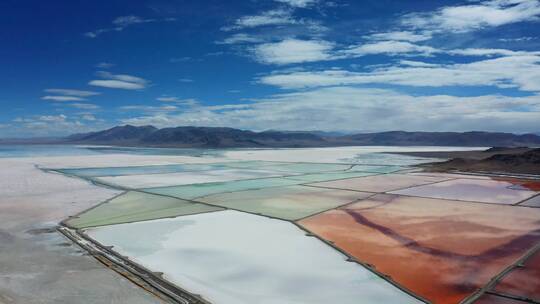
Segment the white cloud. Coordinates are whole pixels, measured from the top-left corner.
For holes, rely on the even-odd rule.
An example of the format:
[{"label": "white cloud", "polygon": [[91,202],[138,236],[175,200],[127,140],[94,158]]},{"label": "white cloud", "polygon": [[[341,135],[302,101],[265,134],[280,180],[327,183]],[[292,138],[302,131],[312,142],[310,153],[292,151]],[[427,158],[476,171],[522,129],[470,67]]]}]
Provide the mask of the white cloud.
[{"label": "white cloud", "polygon": [[148,81],[142,78],[134,76],[123,74],[112,74],[108,72],[102,72],[98,72],[98,76],[107,79],[103,80],[93,80],[88,83],[89,85],[110,88],[120,89],[133,90],[143,89],[148,85]]},{"label": "white cloud", "polygon": [[155,19],[144,18],[136,16],[131,15],[127,16],[120,16],[116,18],[112,22],[112,27],[103,28],[93,31],[84,33],[84,36],[91,38],[97,38],[99,35],[110,32],[118,32],[122,31],[126,28],[133,25],[140,24],[156,22],[166,22],[173,21],[177,20],[173,18]]},{"label": "white cloud", "polygon": [[391,90],[354,88],[350,87],[332,87],[278,95],[267,98],[255,100],[249,104],[233,104],[216,107],[199,107],[183,113],[147,115],[124,120],[123,122],[138,125],[153,124],[160,127],[183,125],[216,126],[228,126],[258,130],[274,129],[289,130],[299,130],[314,129],[348,131],[415,130],[440,131],[464,131],[475,130],[529,132],[536,131],[540,115],[540,97],[536,95],[527,97],[508,97],[497,95],[491,95],[475,97],[459,97],[443,95],[431,96],[413,96],[396,92]]},{"label": "white cloud", "polygon": [[275,9],[264,12],[259,15],[245,16],[240,18],[235,21],[234,25],[222,28],[222,30],[228,31],[231,30],[236,30],[246,28],[252,28],[256,27],[274,25],[296,24],[299,22],[293,18],[290,10],[279,9]]},{"label": "white cloud", "polygon": [[112,23],[115,25],[125,28],[126,27],[135,24],[145,23],[154,22],[157,20],[153,19],[146,19],[136,16],[131,15],[127,16],[121,16],[114,19]]},{"label": "white cloud", "polygon": [[195,99],[191,98],[188,98],[184,99],[172,96],[167,96],[165,95],[157,98],[155,99],[162,102],[173,103],[178,105],[191,106],[195,106],[199,105],[199,101]]},{"label": "white cloud", "polygon": [[253,48],[254,55],[256,60],[262,63],[269,64],[276,64],[281,65],[286,64],[329,60],[334,56],[330,53],[334,45],[326,41],[318,40],[309,40],[287,39],[280,42],[274,43],[267,43],[261,44]]},{"label": "white cloud", "polygon": [[237,33],[223,40],[215,42],[218,44],[237,44],[254,43],[258,43],[263,42],[263,39],[243,33]]},{"label": "white cloud", "polygon": [[[42,115],[22,117],[15,118],[12,128],[4,132],[2,136],[14,136],[18,137],[35,136],[62,136],[75,133],[93,131],[110,127],[108,124],[104,124],[102,120],[97,119],[93,120],[89,117],[94,116],[86,113],[81,116],[73,117],[69,117],[63,114],[55,115]],[[80,119],[92,123],[92,125],[87,125],[81,122]],[[83,115],[91,115],[86,117],[86,120]]]},{"label": "white cloud", "polygon": [[158,113],[169,112],[173,111],[177,111],[180,109],[176,106],[172,105],[158,106],[136,105],[130,105],[126,106],[123,106],[119,107],[120,110],[129,112],[133,111],[137,112]]},{"label": "white cloud", "polygon": [[81,117],[82,120],[91,121],[96,121],[97,119],[94,115],[90,114],[83,114]]},{"label": "white cloud", "polygon": [[394,31],[390,32],[384,32],[371,34],[364,37],[369,40],[388,40],[401,41],[418,42],[428,40],[432,38],[431,34],[427,32],[419,33],[408,31]]},{"label": "white cloud", "polygon": [[432,56],[440,54],[467,56],[482,56],[486,57],[503,56],[532,56],[539,55],[540,52],[517,51],[505,49],[484,49],[480,48],[458,49],[449,50],[436,48],[426,45],[421,45],[405,41],[392,40],[376,41],[369,42],[361,45],[353,45],[343,48],[337,48],[335,44],[322,40],[302,40],[289,38],[279,42],[265,43],[259,44],[249,48],[255,60],[261,63],[281,65],[307,62],[326,61],[349,58],[354,58],[371,55],[404,56]]},{"label": "white cloud", "polygon": [[445,53],[453,55],[472,56],[505,56],[526,55],[540,55],[540,52],[536,52],[516,51],[504,49],[489,49],[471,48],[466,49],[462,49],[450,50]]},{"label": "white cloud", "polygon": [[513,87],[525,91],[540,91],[540,55],[524,55],[522,56],[509,56],[461,64],[451,64],[428,67],[411,66],[407,67],[397,66],[382,68],[369,72],[352,72],[343,70],[299,71],[276,73],[262,77],[259,82],[288,89],[326,86],[365,84],[382,84],[437,87],[446,86],[493,86],[501,88]]},{"label": "white cloud", "polygon": [[418,61],[404,60],[400,60],[399,63],[401,65],[415,67],[435,67],[440,66],[439,64],[435,64],[423,62]]},{"label": "white cloud", "polygon": [[84,97],[88,97],[102,94],[101,93],[92,91],[75,90],[71,89],[46,89],[45,92],[50,93],[62,95],[71,96]]},{"label": "white cloud", "polygon": [[293,7],[302,8],[304,8],[314,4],[318,2],[318,0],[274,0],[277,2],[284,3],[289,5]]},{"label": "white cloud", "polygon": [[62,114],[58,115],[47,115],[39,116],[37,119],[41,121],[50,122],[62,122],[66,121],[67,117],[67,116],[66,116]]},{"label": "white cloud", "polygon": [[77,101],[81,101],[85,100],[84,98],[72,96],[53,96],[47,95],[49,96],[45,96],[41,97],[41,99],[46,100],[51,100],[55,102]]},{"label": "white cloud", "polygon": [[189,78],[182,78],[178,79],[179,82],[188,83],[194,82],[193,81],[193,80]]},{"label": "white cloud", "polygon": [[94,104],[84,103],[70,103],[68,104],[64,104],[67,106],[79,109],[88,110],[93,110],[98,109],[101,107],[99,106]]},{"label": "white cloud", "polygon": [[540,2],[536,0],[489,0],[466,5],[444,7],[434,12],[422,13],[414,13],[406,15],[402,20],[403,25],[418,29],[440,31],[465,32],[485,28],[526,21],[537,21],[540,14]]},{"label": "white cloud", "polygon": [[93,80],[89,82],[89,85],[102,87],[109,88],[119,89],[134,90],[141,89],[145,88],[145,85],[138,83],[129,82],[116,80]]},{"label": "white cloud", "polygon": [[171,58],[170,61],[172,63],[187,62],[193,60],[193,58],[188,56],[183,56],[185,57],[179,57]]},{"label": "white cloud", "polygon": [[509,38],[502,38],[498,39],[498,41],[505,42],[520,42],[529,41],[537,39],[537,37],[523,36],[525,37]]},{"label": "white cloud", "polygon": [[95,65],[95,67],[102,69],[107,69],[111,68],[115,66],[115,64],[107,62],[101,62]]},{"label": "white cloud", "polygon": [[97,95],[101,94],[99,92],[67,89],[45,89],[44,91],[48,93],[58,94],[56,95],[50,95],[44,96],[40,99],[56,102],[82,101],[87,99],[83,97],[88,97]]},{"label": "white cloud", "polygon": [[422,55],[427,56],[440,51],[430,46],[423,46],[414,44],[404,41],[381,41],[379,42],[365,44],[358,46],[351,47],[343,52],[345,54],[355,56],[362,56],[374,54],[382,54],[393,55],[411,53],[421,54]]},{"label": "white cloud", "polygon": [[89,38],[96,38],[100,35],[104,33],[116,31],[121,31],[124,29],[120,27],[116,27],[114,28],[110,28],[98,29],[92,32],[87,32],[83,35]]}]

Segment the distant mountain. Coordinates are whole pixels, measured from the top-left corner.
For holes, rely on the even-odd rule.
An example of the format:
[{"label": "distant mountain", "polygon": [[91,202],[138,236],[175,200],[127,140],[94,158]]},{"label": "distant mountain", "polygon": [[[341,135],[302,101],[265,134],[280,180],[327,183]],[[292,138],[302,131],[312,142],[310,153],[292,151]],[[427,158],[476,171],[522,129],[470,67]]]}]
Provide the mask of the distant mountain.
[{"label": "distant mountain", "polygon": [[119,144],[126,143],[137,143],[141,139],[145,137],[150,135],[159,130],[153,126],[142,126],[138,127],[129,125],[124,126],[117,126],[110,129],[105,130],[96,132],[77,134],[72,135],[67,138],[68,141],[87,142],[114,142]]},{"label": "distant mountain", "polygon": [[323,137],[338,137],[347,135],[351,134],[355,134],[353,132],[349,132],[329,131],[312,130],[308,131],[293,131],[285,130],[287,131],[280,130],[282,131],[276,130],[268,130],[263,132],[270,132],[291,133],[307,133],[317,135]]},{"label": "distant mountain", "polygon": [[322,137],[308,133],[286,133],[274,131],[256,132],[242,130],[231,128],[199,127],[190,127],[192,126],[158,129],[152,126],[145,126],[139,127],[128,125],[111,128],[107,130],[85,134],[78,134],[67,137],[67,141],[74,143],[104,144],[113,145],[133,145],[165,147],[207,147],[211,148],[220,147],[282,147],[315,146],[324,146],[325,141]]},{"label": "distant mountain", "polygon": [[315,132],[277,131],[256,132],[231,128],[207,127],[195,127],[189,126],[159,129],[152,126],[136,126],[127,125],[116,127],[103,131],[72,135],[64,139],[66,143],[118,145],[133,146],[174,147],[228,148],[233,147],[316,147],[339,146],[369,145],[408,146],[469,146],[514,147],[523,146],[540,147],[540,136],[532,134],[519,135],[508,133],[474,132],[410,132],[398,131],[358,134],[341,136]]},{"label": "distant mountain", "polygon": [[423,146],[427,145],[442,146],[496,146],[505,147],[528,146],[540,146],[540,136],[533,134],[518,135],[510,133],[478,132],[466,132],[462,133],[456,132],[414,132],[393,131],[389,132],[359,134],[341,137],[342,140],[348,140],[357,144],[364,145],[394,145],[399,146],[418,145]]},{"label": "distant mountain", "polygon": [[[507,149],[499,148],[495,150],[491,149],[482,153],[489,155],[495,152],[496,154],[479,159],[463,157],[455,158],[448,161],[421,165],[431,171],[453,171],[451,170],[478,172],[501,172],[527,174],[540,174],[540,149],[528,149],[521,151],[523,149]],[[538,190],[538,186],[532,183],[528,186],[533,190]],[[523,186],[528,187],[525,183]]]}]

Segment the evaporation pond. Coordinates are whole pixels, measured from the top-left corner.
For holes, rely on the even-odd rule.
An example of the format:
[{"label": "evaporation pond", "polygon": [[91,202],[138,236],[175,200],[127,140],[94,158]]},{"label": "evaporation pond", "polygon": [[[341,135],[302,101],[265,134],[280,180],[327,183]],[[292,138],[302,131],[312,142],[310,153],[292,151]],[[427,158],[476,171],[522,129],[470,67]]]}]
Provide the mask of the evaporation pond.
[{"label": "evaporation pond", "polygon": [[221,164],[175,164],[173,165],[157,165],[141,166],[119,167],[93,168],[62,169],[57,171],[67,174],[76,175],[82,177],[90,177],[113,176],[133,175],[156,174],[171,173],[191,171],[217,170],[227,168]]},{"label": "evaporation pond", "polygon": [[501,204],[515,204],[538,193],[521,187],[521,184],[513,181],[493,180],[469,179],[456,179],[443,182],[395,191],[393,193],[398,194],[415,196],[457,200],[474,201],[479,202]]},{"label": "evaporation pond", "polygon": [[146,192],[170,196],[186,199],[194,199],[200,197],[219,193],[239,191],[254,189],[258,189],[283,186],[296,185],[303,182],[281,178],[264,178],[262,179],[254,179],[234,181],[213,183],[196,184],[168,187],[148,188],[143,190]]},{"label": "evaporation pond", "polygon": [[280,176],[281,174],[273,172],[258,170],[234,169],[228,169],[224,170],[217,170],[205,171],[187,172],[160,174],[135,175],[106,177],[95,178],[100,182],[115,186],[131,188],[146,188],[172,186],[179,185],[205,183],[230,181],[235,180],[240,180]]},{"label": "evaporation pond", "polygon": [[67,224],[76,228],[80,228],[148,220],[167,217],[172,217],[221,210],[222,208],[196,203],[189,202],[179,199],[157,195],[135,192],[127,192],[86,211],[79,215],[68,220]]},{"label": "evaporation pond", "polygon": [[526,260],[521,267],[516,267],[502,278],[495,287],[495,292],[517,297],[530,299],[540,303],[540,251],[538,251]]},{"label": "evaporation pond", "polygon": [[264,169],[267,170],[290,173],[317,173],[321,172],[344,171],[350,169],[353,165],[341,164],[335,164],[313,163],[290,163],[286,164],[280,164],[274,165],[264,166]]},{"label": "evaporation pond", "polygon": [[373,175],[378,173],[360,172],[350,172],[333,172],[321,173],[309,174],[290,176],[285,177],[288,179],[301,181],[304,183],[308,183],[325,181],[343,179],[348,178],[368,176]]},{"label": "evaporation pond", "polygon": [[299,222],[303,227],[336,245],[361,261],[374,265],[378,271],[388,275],[413,292],[435,303],[442,304],[456,304],[489,282],[491,278],[502,271],[540,241],[540,209],[492,204],[485,204],[383,194],[379,194],[362,201],[312,216]]},{"label": "evaporation pond", "polygon": [[164,273],[164,278],[193,293],[199,294],[212,303],[229,304],[248,304],[259,303],[272,304],[295,303],[325,304],[332,303],[348,304],[397,303],[404,304],[421,302],[400,290],[359,264],[347,261],[345,256],[316,238],[306,236],[304,232],[292,223],[235,211],[228,210],[168,219],[90,228],[85,231],[90,237],[107,246],[114,246],[114,250],[152,271]]},{"label": "evaporation pond", "polygon": [[446,180],[447,178],[443,177],[417,176],[402,174],[385,174],[383,175],[379,175],[346,179],[312,184],[314,186],[360,191],[373,192],[385,192],[408,187],[421,185]]},{"label": "evaporation pond", "polygon": [[302,218],[330,209],[365,198],[372,194],[353,191],[320,188],[301,186],[290,186],[288,187],[279,187],[218,194],[210,196],[199,198],[198,201],[220,206],[263,215],[289,220],[296,220]]}]

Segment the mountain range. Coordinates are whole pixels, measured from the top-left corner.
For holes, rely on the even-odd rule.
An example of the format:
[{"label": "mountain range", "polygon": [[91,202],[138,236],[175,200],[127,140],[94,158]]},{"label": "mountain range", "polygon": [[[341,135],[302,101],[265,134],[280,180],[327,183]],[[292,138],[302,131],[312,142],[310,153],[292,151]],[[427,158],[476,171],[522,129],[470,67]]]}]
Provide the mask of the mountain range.
[{"label": "mountain range", "polygon": [[187,126],[159,129],[153,126],[140,126],[124,125],[101,131],[79,134],[75,134],[58,140],[62,143],[79,144],[94,144],[128,146],[165,147],[223,148],[246,147],[274,148],[279,147],[318,147],[368,145],[403,146],[489,146],[516,147],[523,146],[540,147],[540,136],[533,134],[519,134],[491,132],[414,132],[396,131],[342,135],[315,131],[311,132],[293,131],[268,131],[260,132],[220,127],[197,127]]}]

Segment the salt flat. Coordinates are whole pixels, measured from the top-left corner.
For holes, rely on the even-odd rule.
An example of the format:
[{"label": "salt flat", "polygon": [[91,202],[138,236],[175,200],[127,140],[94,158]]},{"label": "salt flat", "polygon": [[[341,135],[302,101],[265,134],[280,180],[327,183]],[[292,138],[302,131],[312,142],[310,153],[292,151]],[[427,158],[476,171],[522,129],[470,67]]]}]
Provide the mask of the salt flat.
[{"label": "salt flat", "polygon": [[120,191],[95,186],[83,180],[41,171],[36,165],[43,167],[99,167],[125,165],[141,165],[185,163],[203,163],[211,160],[191,157],[124,155],[100,155],[24,158],[0,158],[0,265],[0,303],[17,303],[23,304],[48,303],[162,303],[157,298],[149,294],[111,270],[106,268],[53,229],[57,224],[69,216],[78,213],[120,193]]}]

